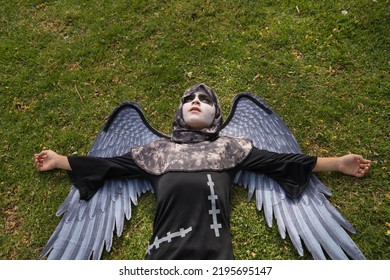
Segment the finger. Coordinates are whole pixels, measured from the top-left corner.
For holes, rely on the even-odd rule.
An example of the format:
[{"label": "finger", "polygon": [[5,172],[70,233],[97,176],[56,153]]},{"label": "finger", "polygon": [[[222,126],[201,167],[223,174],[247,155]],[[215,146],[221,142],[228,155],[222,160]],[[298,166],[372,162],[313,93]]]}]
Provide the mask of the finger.
[{"label": "finger", "polygon": [[364,167],[366,168],[360,168],[358,171],[357,175],[358,177],[362,177],[368,172],[368,168]]},{"label": "finger", "polygon": [[362,164],[364,165],[360,165],[360,168],[365,169],[363,170],[368,171],[370,167],[370,165],[368,164]]},{"label": "finger", "polygon": [[46,157],[47,157],[47,155],[40,153],[41,154],[37,154],[33,157],[36,157],[34,158],[38,160]]},{"label": "finger", "polygon": [[38,164],[37,166],[37,170],[40,171],[44,171],[44,168],[42,164]]},{"label": "finger", "polygon": [[39,156],[43,154],[47,154],[47,152],[48,151],[44,150],[42,151],[37,154],[35,154],[35,156]]}]

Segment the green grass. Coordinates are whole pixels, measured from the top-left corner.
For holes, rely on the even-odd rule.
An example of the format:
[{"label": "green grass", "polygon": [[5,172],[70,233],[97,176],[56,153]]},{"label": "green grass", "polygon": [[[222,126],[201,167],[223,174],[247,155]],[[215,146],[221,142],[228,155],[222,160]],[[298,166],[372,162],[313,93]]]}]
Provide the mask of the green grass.
[{"label": "green grass", "polygon": [[[64,154],[86,154],[113,107],[126,100],[138,102],[144,109],[147,118],[156,129],[168,134],[181,95],[186,88],[197,82],[205,82],[218,93],[226,117],[233,97],[239,91],[249,91],[261,97],[279,114],[292,130],[305,153],[321,156],[341,155],[350,152],[359,153],[373,161],[371,173],[365,179],[357,180],[336,174],[321,174],[320,178],[334,193],[331,200],[358,230],[352,237],[368,259],[390,259],[389,127],[390,57],[390,4],[386,0],[327,1],[107,1],[10,1],[0,0],[0,155],[1,259],[36,259],[59,221],[54,214],[68,193],[70,185],[66,173],[57,171],[44,174],[35,172],[32,155],[46,147]],[[234,191],[232,218],[232,233],[236,259],[300,259],[289,240],[281,240],[275,226],[270,230],[266,225],[262,213],[256,213],[254,202],[246,203],[246,191],[236,187]],[[153,221],[154,201],[152,194],[141,198],[121,238],[115,238],[113,251],[103,256],[108,259],[143,259]],[[310,257],[306,251],[305,259]]]}]

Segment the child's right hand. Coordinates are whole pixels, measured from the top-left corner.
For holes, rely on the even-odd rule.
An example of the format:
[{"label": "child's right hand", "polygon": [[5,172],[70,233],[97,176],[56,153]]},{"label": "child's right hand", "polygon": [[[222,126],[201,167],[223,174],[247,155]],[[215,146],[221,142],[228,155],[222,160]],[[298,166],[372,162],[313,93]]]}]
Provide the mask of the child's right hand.
[{"label": "child's right hand", "polygon": [[53,151],[49,150],[45,150],[36,155],[35,153],[34,157],[35,161],[35,165],[38,171],[48,171],[57,168],[57,163],[56,163],[59,157],[59,155]]}]

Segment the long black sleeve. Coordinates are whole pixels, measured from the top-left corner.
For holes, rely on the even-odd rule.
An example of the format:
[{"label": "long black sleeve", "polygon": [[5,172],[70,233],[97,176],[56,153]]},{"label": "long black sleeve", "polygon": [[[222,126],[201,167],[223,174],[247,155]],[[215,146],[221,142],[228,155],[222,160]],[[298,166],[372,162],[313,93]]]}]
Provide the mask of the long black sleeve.
[{"label": "long black sleeve", "polygon": [[68,157],[69,163],[72,169],[73,170],[68,172],[70,178],[75,187],[80,191],[80,198],[86,200],[90,199],[103,184],[106,179],[111,178],[126,178],[137,177],[145,175],[145,171],[138,167],[128,153],[122,156],[110,158],[106,158],[85,156],[74,156]]},{"label": "long black sleeve", "polygon": [[315,166],[317,161],[316,157],[300,154],[296,154],[276,153],[254,148],[247,158],[240,164],[239,169],[260,172],[270,177],[279,183],[290,197],[297,197],[305,190],[309,182],[311,171]]}]

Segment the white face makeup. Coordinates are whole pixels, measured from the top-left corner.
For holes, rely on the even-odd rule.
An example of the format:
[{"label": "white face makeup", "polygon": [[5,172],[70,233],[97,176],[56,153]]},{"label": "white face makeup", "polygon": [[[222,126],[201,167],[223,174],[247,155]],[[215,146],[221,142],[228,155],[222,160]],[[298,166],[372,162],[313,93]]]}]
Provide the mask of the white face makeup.
[{"label": "white face makeup", "polygon": [[210,127],[214,120],[216,111],[215,107],[211,98],[209,95],[201,91],[192,94],[184,98],[183,103],[184,103],[182,108],[183,112],[183,116],[184,120],[188,126],[194,129],[200,130],[201,129]]}]

